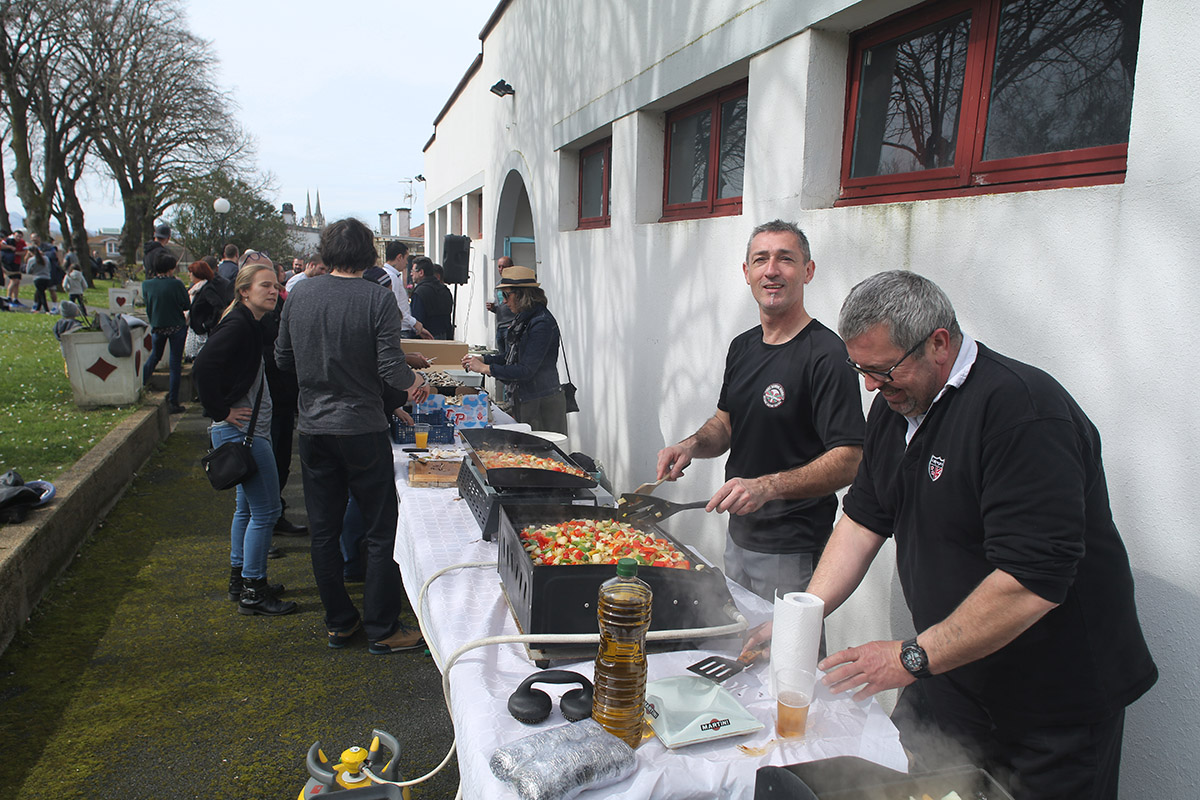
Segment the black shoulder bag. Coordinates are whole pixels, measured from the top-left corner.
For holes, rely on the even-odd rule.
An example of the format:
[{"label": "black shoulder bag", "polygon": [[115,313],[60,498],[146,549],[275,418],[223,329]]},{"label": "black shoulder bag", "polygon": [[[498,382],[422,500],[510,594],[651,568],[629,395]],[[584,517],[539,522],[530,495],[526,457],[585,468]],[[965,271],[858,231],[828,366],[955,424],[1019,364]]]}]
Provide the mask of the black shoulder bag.
[{"label": "black shoulder bag", "polygon": [[214,489],[223,490],[234,488],[257,473],[257,466],[252,454],[252,440],[258,416],[266,377],[264,373],[258,392],[246,435],[242,441],[227,442],[216,448],[211,450],[201,459],[206,475]]},{"label": "black shoulder bag", "polygon": [[562,351],[563,358],[568,380],[566,383],[560,384],[564,395],[566,411],[568,414],[581,411],[576,398],[576,387],[571,381],[569,369],[569,364],[566,357],[565,346],[563,346],[560,331],[560,348]]}]

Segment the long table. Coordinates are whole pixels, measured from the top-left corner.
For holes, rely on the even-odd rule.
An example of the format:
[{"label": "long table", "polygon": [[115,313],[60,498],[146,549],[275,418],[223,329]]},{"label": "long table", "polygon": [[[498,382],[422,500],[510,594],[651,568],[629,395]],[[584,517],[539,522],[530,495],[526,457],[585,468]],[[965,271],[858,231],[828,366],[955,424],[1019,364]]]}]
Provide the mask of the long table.
[{"label": "long table", "polygon": [[[835,756],[858,756],[897,770],[908,769],[895,727],[876,701],[856,702],[844,695],[835,697],[819,687],[810,710],[808,735],[802,740],[776,740],[774,733],[775,704],[766,691],[766,667],[758,665],[723,683],[766,727],[757,733],[669,750],[655,738],[646,739],[637,750],[638,767],[632,776],[617,784],[579,795],[585,800],[604,798],[652,798],[670,800],[707,796],[750,799],[754,795],[755,771],[765,765],[786,765]],[[497,567],[497,542],[485,542],[471,511],[455,489],[413,488],[407,483],[407,454],[395,446],[395,470],[400,509],[395,555],[411,605],[417,610],[439,669],[444,671],[446,658],[461,646],[482,638],[520,633],[504,596]],[[516,798],[516,792],[493,776],[487,763],[497,747],[564,722],[556,698],[569,687],[545,687],[556,702],[549,720],[534,726],[524,725],[507,714],[507,697],[536,668],[520,644],[496,644],[469,651],[450,668],[451,709],[463,795],[467,798]],[[686,667],[711,654],[736,657],[736,650],[693,650],[651,654],[648,659],[648,680],[688,674]],[[751,626],[771,617],[771,605],[731,581],[730,593]],[[420,588],[431,575],[452,565],[483,562],[494,566],[462,568],[445,573],[430,585],[424,607],[418,606]],[[591,659],[571,664],[553,664],[593,677]],[[767,750],[763,755],[747,755],[738,745]]]}]

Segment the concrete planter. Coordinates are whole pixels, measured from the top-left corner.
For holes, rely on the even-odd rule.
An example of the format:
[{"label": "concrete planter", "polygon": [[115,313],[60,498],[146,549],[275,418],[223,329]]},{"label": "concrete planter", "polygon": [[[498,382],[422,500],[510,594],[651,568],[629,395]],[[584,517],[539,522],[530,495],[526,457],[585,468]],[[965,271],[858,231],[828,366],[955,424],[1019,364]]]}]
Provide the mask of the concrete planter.
[{"label": "concrete planter", "polygon": [[76,405],[84,408],[105,405],[128,405],[139,400],[143,384],[143,368],[151,349],[151,339],[145,329],[139,328],[134,330],[132,355],[121,358],[112,356],[108,350],[108,338],[104,333],[97,331],[67,333],[62,337],[61,344]]}]

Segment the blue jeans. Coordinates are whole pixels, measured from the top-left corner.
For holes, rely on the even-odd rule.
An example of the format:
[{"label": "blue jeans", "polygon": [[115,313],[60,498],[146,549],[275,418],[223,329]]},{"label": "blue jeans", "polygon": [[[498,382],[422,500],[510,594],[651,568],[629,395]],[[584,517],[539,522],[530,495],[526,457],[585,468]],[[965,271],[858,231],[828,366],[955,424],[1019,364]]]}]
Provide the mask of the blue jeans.
[{"label": "blue jeans", "polygon": [[365,525],[366,549],[363,624],[369,642],[380,641],[395,632],[403,601],[403,582],[393,554],[398,516],[398,503],[395,491],[392,449],[387,430],[374,433],[345,436],[300,434],[299,445],[306,507],[311,535],[311,553],[314,576],[325,611],[325,623],[329,631],[349,631],[361,617],[346,590],[343,575],[344,561],[340,540],[349,497],[353,495],[361,511]]},{"label": "blue jeans", "polygon": [[[256,436],[252,440],[252,453],[258,469],[252,477],[236,487],[236,506],[231,525],[231,567],[240,567],[244,579],[265,578],[267,556],[275,523],[281,512],[278,479],[271,442],[268,437]],[[221,422],[210,426],[210,438],[214,448],[228,442],[241,441],[245,435],[232,424]]]},{"label": "blue jeans", "polygon": [[144,383],[148,383],[151,375],[159,362],[168,341],[170,342],[169,368],[169,386],[167,398],[170,405],[179,405],[179,393],[183,355],[188,328],[185,326],[170,334],[152,333],[153,348],[151,356],[147,360],[143,373]]}]

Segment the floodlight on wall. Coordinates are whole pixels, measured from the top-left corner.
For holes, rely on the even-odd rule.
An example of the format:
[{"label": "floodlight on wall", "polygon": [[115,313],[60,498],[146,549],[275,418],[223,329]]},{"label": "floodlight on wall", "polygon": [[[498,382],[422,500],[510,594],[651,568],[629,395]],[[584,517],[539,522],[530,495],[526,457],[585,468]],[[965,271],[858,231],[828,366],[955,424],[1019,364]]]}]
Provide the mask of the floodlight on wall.
[{"label": "floodlight on wall", "polygon": [[494,85],[490,87],[490,92],[502,98],[508,95],[514,95],[515,91],[513,87],[503,79],[499,79]]}]

